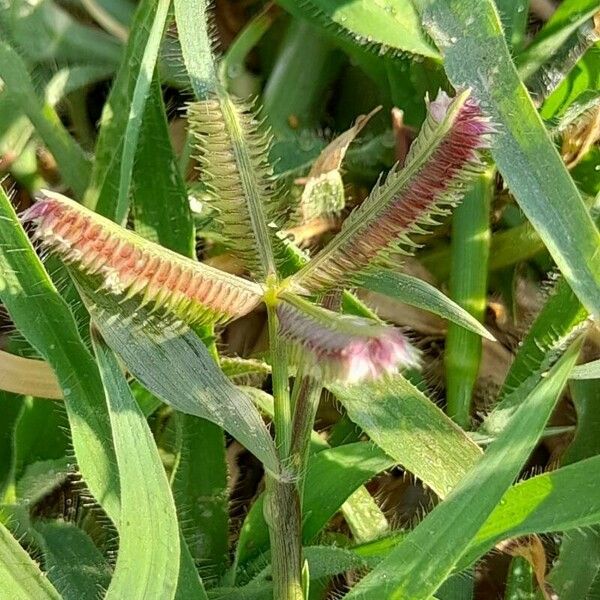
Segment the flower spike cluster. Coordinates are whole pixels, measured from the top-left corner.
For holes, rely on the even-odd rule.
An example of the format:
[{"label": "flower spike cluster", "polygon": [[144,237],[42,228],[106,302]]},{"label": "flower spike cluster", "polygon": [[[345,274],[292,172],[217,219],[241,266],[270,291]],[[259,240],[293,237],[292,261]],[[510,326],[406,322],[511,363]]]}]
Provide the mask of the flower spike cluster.
[{"label": "flower spike cluster", "polygon": [[[344,286],[386,259],[391,252],[414,247],[409,234],[423,231],[421,226],[434,224],[433,216],[441,214],[459,200],[470,177],[482,170],[481,151],[487,147],[493,129],[467,91],[452,99],[442,92],[429,106],[428,117],[407,158],[405,169],[394,169],[346,221],[341,233],[284,285],[266,291],[264,286],[198,263],[148,241],[56,193],[44,191],[36,203],[22,215],[22,220],[34,222],[36,239],[84,276],[97,276],[103,289],[121,299],[135,298],[143,305],[150,303],[152,309],[165,309],[187,323],[222,323],[247,314],[264,300],[266,292],[276,307],[280,334],[289,347],[291,359],[325,382],[339,381],[350,383],[374,379],[404,368],[418,366],[418,353],[399,330],[366,318],[341,315],[319,307],[289,290],[304,294]],[[274,208],[269,202],[272,189],[257,145],[250,154],[242,142],[250,126],[233,105],[207,102],[191,109],[191,119],[204,152],[202,158],[214,197],[223,192],[222,221],[241,243],[240,253],[253,256],[248,265],[265,276],[272,271],[272,238],[265,218]],[[251,158],[248,167],[259,165],[257,181],[247,182],[248,174],[236,171]],[[223,105],[232,114],[222,123],[220,115]],[[236,135],[229,136],[226,125],[231,125]],[[239,202],[243,195],[249,202]]]}]

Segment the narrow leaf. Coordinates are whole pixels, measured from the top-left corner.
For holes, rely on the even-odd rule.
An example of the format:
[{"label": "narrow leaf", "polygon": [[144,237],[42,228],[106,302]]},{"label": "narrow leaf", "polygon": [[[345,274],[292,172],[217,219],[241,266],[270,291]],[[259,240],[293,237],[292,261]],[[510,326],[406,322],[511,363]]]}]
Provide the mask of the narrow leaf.
[{"label": "narrow leaf", "polygon": [[180,444],[175,471],[172,480],[172,487],[183,534],[194,562],[200,567],[203,580],[207,582],[218,580],[223,574],[228,561],[229,517],[229,495],[227,466],[225,460],[225,441],[222,429],[207,421],[191,415],[178,415],[178,434],[180,438]]},{"label": "narrow leaf", "polygon": [[195,258],[195,234],[186,187],[178,167],[169,136],[168,124],[159,81],[155,75],[151,86],[142,121],[139,140],[132,177],[134,229],[143,237],[190,258]]},{"label": "narrow leaf", "polygon": [[122,154],[120,158],[119,187],[113,218],[118,223],[122,223],[127,217],[129,206],[129,194],[132,178],[134,162],[146,101],[148,97],[158,56],[161,41],[168,15],[170,0],[158,0],[154,17],[147,39],[132,95],[124,133]]},{"label": "narrow leaf", "polygon": [[406,274],[387,270],[379,270],[361,277],[360,282],[361,286],[371,291],[388,296],[406,304],[431,312],[455,324],[490,340],[495,341],[495,339],[478,320],[432,285],[424,281]]},{"label": "narrow leaf", "polygon": [[275,473],[279,473],[280,469],[272,439],[259,413],[249,398],[229,381],[220,370],[198,336],[180,323],[175,323],[165,314],[151,315],[147,309],[134,309],[126,304],[120,304],[109,296],[87,291],[84,297],[94,322],[107,342],[119,355],[127,368],[148,390],[179,411],[204,418],[222,427],[262,461],[266,468]]},{"label": "narrow leaf", "polygon": [[38,566],[13,537],[5,526],[0,522],[0,595],[11,600],[29,600],[33,598],[41,600],[60,600],[61,596],[40,570]]},{"label": "narrow leaf", "polygon": [[82,197],[87,185],[90,174],[90,163],[83,151],[62,124],[55,110],[51,104],[42,102],[38,97],[23,59],[3,40],[0,44],[0,77],[10,92],[18,101],[20,106],[34,126],[37,132],[58,163],[64,181],[71,188],[77,197]]},{"label": "narrow leaf", "polygon": [[107,561],[85,532],[72,523],[59,521],[52,521],[35,523],[35,528],[42,538],[42,544],[44,552],[44,560],[49,580],[54,584],[64,600],[79,600],[83,598],[94,598],[100,590],[107,589],[111,575],[111,569]]},{"label": "narrow leaf", "polygon": [[78,466],[92,494],[113,520],[118,518],[118,482],[107,411],[101,390],[101,381],[94,361],[81,339],[69,308],[54,287],[21,227],[6,195],[0,189],[0,297],[17,328],[40,354],[48,361],[55,373],[63,391]]},{"label": "narrow leaf", "polygon": [[146,599],[149,594],[167,600],[175,596],[179,566],[179,531],[175,507],[166,475],[151,432],[130,391],[113,353],[97,335],[93,335],[92,339],[105,391],[112,428],[113,439],[119,471],[121,495],[121,510],[119,522],[119,550],[113,576],[106,594],[107,599],[133,598]]},{"label": "narrow leaf", "polygon": [[[103,108],[91,179],[83,201],[86,206],[95,210],[101,214],[114,220],[116,213],[120,182],[121,165],[125,142],[125,135],[130,112],[124,108],[132,106],[135,88],[142,70],[142,61],[148,38],[148,32],[151,30],[159,4],[154,0],[144,0],[139,3],[130,27],[130,35],[115,79],[109,96]],[[152,78],[151,75],[147,80],[148,86]],[[123,169],[128,167],[124,164]]]},{"label": "narrow leaf", "polygon": [[376,444],[408,471],[412,473],[442,497],[446,496],[458,483],[479,458],[480,451],[476,444],[433,403],[420,391],[398,374],[390,379],[349,386],[335,385],[328,386],[347,411],[351,420],[362,428]]},{"label": "narrow leaf", "polygon": [[333,0],[305,0],[301,3],[290,0],[279,0],[280,4],[298,18],[307,19],[329,31],[335,36],[345,41],[372,49],[378,53],[404,51],[434,58],[438,56],[436,51],[423,33],[417,14],[410,2],[400,3],[387,0],[379,2],[355,2],[340,4]]},{"label": "narrow leaf", "polygon": [[197,100],[205,100],[210,92],[214,92],[219,84],[217,73],[214,63],[210,38],[208,11],[209,2],[205,0],[174,0],[174,8],[177,27],[183,58],[190,81],[192,89]]},{"label": "narrow leaf", "polygon": [[386,597],[392,599],[409,598],[413,600],[428,599],[450,574],[476,535],[480,527],[508,489],[537,442],[576,361],[581,345],[581,340],[573,345],[544,381],[539,385],[515,414],[510,425],[490,446],[478,463],[466,476],[446,500],[436,507],[399,545],[382,563],[349,592],[346,598]]},{"label": "narrow leaf", "polygon": [[588,379],[600,379],[600,360],[596,360],[582,365],[580,365],[574,368],[570,378],[577,379],[583,380]]}]

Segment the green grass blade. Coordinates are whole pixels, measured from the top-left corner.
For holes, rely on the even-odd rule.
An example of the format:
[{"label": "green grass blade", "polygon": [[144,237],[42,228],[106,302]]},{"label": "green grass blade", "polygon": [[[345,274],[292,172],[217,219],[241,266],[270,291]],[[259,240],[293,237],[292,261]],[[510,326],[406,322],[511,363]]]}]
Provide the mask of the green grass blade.
[{"label": "green grass blade", "polygon": [[180,43],[184,61],[194,94],[199,101],[205,99],[209,93],[215,90],[219,84],[218,75],[214,65],[210,40],[208,12],[207,8],[208,2],[204,0],[174,0],[175,19],[177,24]]},{"label": "green grass blade", "polygon": [[420,391],[400,375],[391,380],[365,383],[346,387],[340,385],[330,386],[330,389],[346,409],[351,420],[362,428],[374,442],[399,464],[416,476],[443,498],[464,476],[480,456],[480,451],[476,444],[433,403]]},{"label": "green grass blade", "polygon": [[158,0],[155,15],[147,39],[133,91],[123,139],[123,148],[120,163],[118,194],[114,214],[114,220],[120,224],[127,216],[129,208],[129,197],[135,158],[145,105],[148,97],[156,66],[161,41],[166,24],[169,11],[170,0]]},{"label": "green grass blade", "polygon": [[179,576],[175,600],[209,600],[201,578],[200,577],[195,564],[183,535],[180,535],[180,557]]},{"label": "green grass blade", "polygon": [[48,578],[55,586],[64,600],[80,600],[84,598],[95,598],[101,590],[106,590],[110,581],[112,570],[107,561],[86,533],[72,523],[60,521],[37,522],[34,527],[41,537],[44,556],[45,567],[48,574]]},{"label": "green grass blade", "polygon": [[457,86],[469,86],[500,129],[491,151],[497,166],[526,216],[538,232],[555,261],[576,294],[591,313],[600,314],[600,234],[594,224],[571,177],[548,135],[511,61],[495,8],[490,0],[465,1],[415,0],[428,30],[444,52],[445,68],[451,82]]},{"label": "green grass blade", "polygon": [[26,468],[37,462],[51,460],[62,459],[70,453],[71,441],[68,433],[64,427],[67,422],[65,407],[41,398],[27,398],[24,402],[23,413],[16,427],[16,439],[15,439],[17,459],[15,476],[18,481],[23,475]]},{"label": "green grass blade", "polygon": [[553,589],[561,600],[578,600],[582,598],[591,599],[598,596],[593,594],[592,587],[595,579],[600,571],[600,532],[598,526],[587,529],[573,530],[564,533],[560,545],[560,553],[547,579]]},{"label": "green grass blade", "polygon": [[494,0],[500,14],[506,40],[510,48],[518,51],[524,42],[529,18],[529,8],[530,0]]},{"label": "green grass blade", "polygon": [[17,458],[16,435],[17,425],[22,415],[23,409],[23,398],[11,393],[0,391],[0,420],[3,424],[0,434],[0,504],[5,503],[12,503],[15,499],[15,475]]},{"label": "green grass blade", "polygon": [[[528,260],[543,251],[545,247],[539,235],[529,222],[525,222],[512,228],[494,233],[491,237],[488,267],[491,272],[500,269]],[[440,248],[425,252],[420,258],[424,266],[441,281],[446,281],[450,275],[451,259],[451,247],[445,245]]]},{"label": "green grass blade", "polygon": [[176,511],[166,474],[151,432],[131,393],[114,354],[96,334],[91,336],[108,404],[121,487],[121,508],[119,530],[119,550],[113,576],[106,594],[107,599],[144,599],[150,596],[167,600],[175,596],[179,568],[180,540]]},{"label": "green grass blade", "polygon": [[[322,99],[341,69],[341,57],[330,37],[305,20],[293,18],[289,24],[282,41],[280,49],[263,91],[262,101],[269,125],[280,138],[297,135],[297,130],[318,129],[323,108]],[[311,69],[305,69],[307,64],[311,65]]]},{"label": "green grass blade", "polygon": [[556,53],[560,48],[579,27],[591,18],[599,9],[597,0],[564,0],[527,49],[517,56],[515,62],[519,70],[519,73],[525,80],[539,70],[549,57]]},{"label": "green grass blade", "polygon": [[[460,560],[459,568],[466,567],[502,540],[534,533],[550,533],[581,528],[600,523],[600,500],[597,493],[600,477],[597,470],[600,465],[600,458],[596,456],[547,473],[543,474],[521,482],[509,489],[475,536],[468,551]],[[574,489],[578,490],[578,494],[573,494]]]},{"label": "green grass blade", "polygon": [[292,0],[278,0],[280,4],[293,15],[301,19],[306,19],[330,31],[334,36],[380,53],[388,51],[403,51],[435,58],[439,56],[423,31],[416,12],[411,2],[395,2],[387,0],[379,2],[349,2],[341,4],[335,0],[308,0],[304,2],[296,2]]},{"label": "green grass blade", "polygon": [[68,306],[59,295],[35,253],[23,229],[19,226],[15,212],[4,192],[0,190],[0,296],[15,325],[28,341],[52,367],[62,387],[78,466],[92,494],[113,520],[118,518],[118,477],[111,441],[110,425],[102,391],[100,377],[93,359],[82,341]]},{"label": "green grass blade", "polygon": [[64,4],[50,0],[43,0],[33,5],[28,4],[26,0],[15,0],[3,5],[0,15],[0,25],[3,29],[3,37],[11,42],[26,59],[29,64],[39,63],[53,65],[73,64],[84,61],[89,64],[108,66],[113,69],[118,62],[121,52],[121,44],[113,36],[90,24],[83,24]]},{"label": "green grass blade", "polygon": [[[553,588],[562,600],[576,600],[580,598],[592,597],[591,587],[600,570],[600,527],[596,527],[565,532],[561,540],[560,551],[548,578]],[[576,464],[590,457],[597,458],[600,453],[600,414],[597,409],[600,398],[600,388],[595,381],[572,381],[570,385],[571,397],[577,413],[577,426],[574,438],[560,460],[563,465]],[[580,560],[583,555],[587,560]]]},{"label": "green grass blade", "polygon": [[[482,526],[457,566],[459,570],[467,568],[500,541],[511,538],[536,533],[549,533],[588,527],[600,523],[600,499],[595,491],[600,483],[600,456],[594,456],[571,465],[530,478],[517,484],[510,488]],[[379,561],[385,557],[408,535],[404,532],[396,532],[378,540],[360,545],[353,549],[359,556],[369,559],[379,557]],[[573,496],[573,489],[578,489],[581,493]]]},{"label": "green grass blade", "polygon": [[186,188],[175,158],[169,137],[168,125],[160,85],[155,76],[150,88],[141,127],[138,147],[133,172],[133,187],[135,191],[133,199],[134,226],[137,233],[150,240],[190,258],[195,257],[195,233]]},{"label": "green grass blade", "polygon": [[195,333],[182,324],[172,323],[167,316],[153,317],[148,309],[117,302],[115,298],[86,290],[85,298],[93,320],[107,342],[120,356],[129,370],[147,389],[179,411],[201,417],[217,424],[226,430],[250,451],[262,461],[265,467],[274,473],[279,473],[280,469],[272,439],[259,413],[250,399],[230,382],[219,369],[205,346]]},{"label": "green grass blade", "polygon": [[[578,326],[586,320],[588,313],[583,307],[565,280],[561,278],[557,284],[554,291],[545,304],[527,333],[512,363],[499,396],[501,398],[516,389],[534,373],[544,369],[549,356],[560,348]],[[572,377],[577,373],[575,368]]]},{"label": "green grass blade", "polygon": [[305,486],[304,501],[307,508],[303,525],[303,538],[305,542],[311,542],[351,494],[375,475],[395,465],[395,461],[374,445],[363,442],[355,443],[324,450],[315,455],[309,463]]},{"label": "green grass blade", "polygon": [[[131,33],[109,96],[103,109],[91,178],[83,201],[86,206],[114,220],[119,192],[121,173],[121,168],[126,169],[127,165],[121,167],[125,142],[125,133],[127,128],[130,112],[123,108],[132,106],[135,88],[142,72],[142,62],[148,38],[148,33],[152,27],[158,4],[153,0],[143,0],[138,6],[130,29]],[[143,90],[139,88],[138,99]],[[147,84],[152,78],[152,69]],[[142,111],[137,117],[141,117]]]},{"label": "green grass blade", "polygon": [[[470,191],[465,197],[462,204],[455,210],[452,223],[452,252],[449,291],[453,300],[479,322],[484,321],[487,304],[487,282],[490,236],[490,209],[493,192],[491,187],[495,181],[495,174],[492,170],[478,178]],[[481,363],[482,346],[481,337],[450,322],[446,339],[444,356],[446,387],[447,413],[463,428],[470,428],[472,396]]]},{"label": "green grass blade", "polygon": [[491,340],[495,339],[476,318],[436,288],[424,281],[406,274],[383,270],[361,277],[361,286],[374,292],[386,295],[406,304],[434,313],[464,329]]},{"label": "green grass blade", "polygon": [[390,526],[388,520],[376,501],[366,488],[363,486],[357,489],[344,503],[340,509],[356,543],[364,543],[380,537],[386,534],[389,530]]},{"label": "green grass blade", "polygon": [[70,187],[78,198],[82,197],[87,185],[90,175],[91,167],[89,161],[81,148],[71,136],[62,124],[58,115],[50,103],[39,99],[29,75],[28,69],[22,58],[3,40],[0,44],[0,76],[11,95],[18,100],[20,107],[32,123],[41,139],[48,148],[56,160],[65,183]]},{"label": "green grass blade", "polygon": [[524,557],[516,556],[510,562],[504,597],[505,600],[535,600],[536,596],[533,580],[533,570],[531,565]]},{"label": "green grass blade", "polygon": [[509,426],[489,447],[478,463],[463,479],[448,498],[434,509],[375,570],[368,575],[347,595],[347,599],[382,597],[393,599],[427,600],[451,573],[486,519],[498,504],[535,446],[576,362],[581,345],[580,339],[567,352],[538,387],[533,391],[515,414]]},{"label": "green grass blade", "polygon": [[40,570],[38,566],[13,537],[5,526],[0,522],[0,597],[16,600],[60,600],[61,596]]},{"label": "green grass blade", "polygon": [[245,62],[247,57],[253,49],[269,29],[273,23],[276,17],[276,12],[271,5],[266,5],[264,9],[259,12],[249,20],[231,43],[224,54],[219,65],[219,75],[221,82],[228,91],[236,79],[246,72]]},{"label": "green grass blade", "polygon": [[183,534],[195,564],[199,565],[203,580],[207,582],[218,580],[223,574],[228,562],[229,516],[229,502],[227,466],[224,459],[225,443],[222,429],[210,422],[190,415],[177,415],[180,440],[180,446],[175,473],[172,479],[172,487]]}]

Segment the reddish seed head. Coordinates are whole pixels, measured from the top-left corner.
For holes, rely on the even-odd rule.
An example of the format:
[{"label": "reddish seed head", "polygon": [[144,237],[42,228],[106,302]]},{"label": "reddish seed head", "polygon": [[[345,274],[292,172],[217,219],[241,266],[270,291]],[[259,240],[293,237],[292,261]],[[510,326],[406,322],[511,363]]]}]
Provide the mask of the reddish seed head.
[{"label": "reddish seed head", "polygon": [[493,129],[476,102],[464,93],[452,99],[441,91],[437,99],[429,104],[429,116],[419,136],[410,149],[404,169],[393,169],[383,184],[376,186],[369,197],[346,221],[341,233],[312,260],[295,278],[301,289],[320,290],[347,284],[349,278],[358,276],[378,261],[383,263],[393,249],[408,251],[415,245],[410,238],[411,234],[422,232],[422,227],[433,224],[431,217],[444,212],[445,208],[454,204],[464,193],[465,185],[473,174],[482,170],[483,164],[480,159],[480,151],[488,147]]},{"label": "reddish seed head", "polygon": [[104,288],[117,295],[132,289],[132,295],[142,295],[148,300],[171,311],[184,320],[192,322],[229,320],[247,313],[260,303],[263,294],[260,286],[183,257],[146,240],[58,194],[45,191],[33,206],[23,213],[22,220],[36,223],[36,235],[44,246],[54,251],[65,261],[84,273],[100,275]]}]

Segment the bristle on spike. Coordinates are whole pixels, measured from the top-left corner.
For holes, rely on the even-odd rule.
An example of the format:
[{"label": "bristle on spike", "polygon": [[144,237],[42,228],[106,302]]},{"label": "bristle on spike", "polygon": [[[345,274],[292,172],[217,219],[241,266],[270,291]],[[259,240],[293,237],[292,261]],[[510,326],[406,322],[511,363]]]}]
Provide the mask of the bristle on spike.
[{"label": "bristle on spike", "polygon": [[311,375],[327,382],[356,383],[365,380],[378,378],[396,372],[403,367],[418,367],[418,352],[398,329],[377,323],[369,319],[339,314],[313,305],[291,294],[285,294],[277,309],[280,331],[290,350],[290,357],[293,362],[308,369]]},{"label": "bristle on spike", "polygon": [[428,103],[428,116],[406,159],[406,165],[401,171],[396,167],[391,170],[384,182],[378,182],[368,198],[346,220],[341,232],[309,263],[293,278],[298,288],[310,291],[322,291],[348,284],[349,279],[357,280],[367,269],[383,265],[393,252],[410,253],[417,247],[411,236],[423,233],[423,229],[436,223],[435,216],[443,216],[458,202],[467,189],[468,182],[486,167],[481,158],[481,151],[489,147],[491,135],[494,131],[489,119],[484,116],[478,104],[466,91],[451,99],[442,91],[434,101]]},{"label": "bristle on spike", "polygon": [[125,294],[126,298],[140,296],[142,304],[153,303],[157,309],[163,307],[188,323],[224,322],[248,313],[262,301],[262,290],[260,286],[184,257],[146,240],[57,193],[45,191],[39,197],[36,203],[21,215],[22,222],[32,222],[36,225],[35,236],[45,248],[56,253],[65,263],[73,265],[77,270],[88,275],[97,275],[101,280],[101,287],[114,294]]},{"label": "bristle on spike", "polygon": [[263,277],[269,271],[272,253],[280,254],[280,244],[269,224],[280,222],[282,209],[271,166],[268,161],[271,135],[260,123],[252,107],[223,95],[216,95],[206,100],[190,104],[188,108],[189,127],[196,143],[194,155],[199,165],[201,180],[207,187],[210,203],[218,212],[218,219],[222,226],[222,233],[231,252],[240,259],[250,272]]}]

